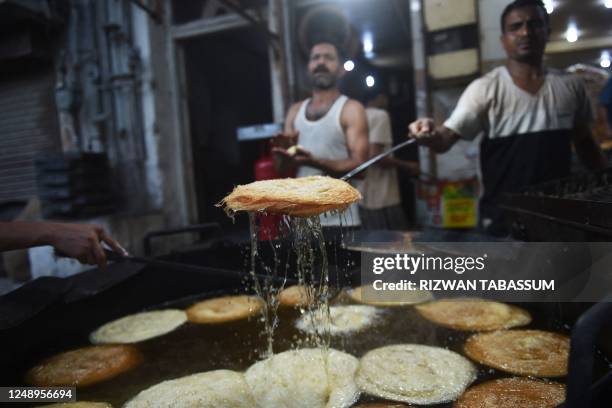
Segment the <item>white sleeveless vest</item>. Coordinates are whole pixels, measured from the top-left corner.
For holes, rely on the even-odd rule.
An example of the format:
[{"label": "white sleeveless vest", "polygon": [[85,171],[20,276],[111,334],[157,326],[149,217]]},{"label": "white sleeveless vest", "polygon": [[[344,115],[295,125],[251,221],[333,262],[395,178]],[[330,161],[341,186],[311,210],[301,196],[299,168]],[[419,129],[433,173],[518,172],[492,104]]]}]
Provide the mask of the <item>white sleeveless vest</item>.
[{"label": "white sleeveless vest", "polygon": [[[304,100],[294,121],[294,128],[299,131],[299,144],[312,153],[314,157],[330,160],[341,160],[349,158],[349,154],[345,136],[340,119],[343,108],[349,97],[341,95],[334,103],[325,116],[316,121],[311,121],[306,118],[306,109],[311,99]],[[359,226],[360,222],[357,204],[353,204],[342,216],[343,220],[342,225],[347,226]],[[324,175],[323,171],[309,166],[302,166],[298,169],[297,177],[303,177],[315,175]],[[340,220],[339,215],[322,214],[321,219],[322,226],[340,226]],[[355,187],[355,182],[351,182]]]}]

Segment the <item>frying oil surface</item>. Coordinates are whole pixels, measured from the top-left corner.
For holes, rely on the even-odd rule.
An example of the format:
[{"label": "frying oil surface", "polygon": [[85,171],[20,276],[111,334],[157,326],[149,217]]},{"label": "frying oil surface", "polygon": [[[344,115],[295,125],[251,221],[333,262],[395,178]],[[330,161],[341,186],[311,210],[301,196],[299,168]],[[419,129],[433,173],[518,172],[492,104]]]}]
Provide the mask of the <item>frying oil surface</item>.
[{"label": "frying oil surface", "polygon": [[[372,349],[395,344],[409,343],[442,347],[462,354],[463,346],[469,334],[435,325],[420,316],[413,307],[381,307],[379,324],[361,330],[358,335],[332,336],[329,328],[319,322],[332,320],[311,318],[314,334],[306,334],[295,327],[295,321],[321,311],[330,315],[330,301],[335,305],[355,304],[347,296],[337,295],[340,283],[335,279],[330,283],[328,254],[319,217],[307,218],[284,217],[281,238],[271,241],[258,240],[260,226],[255,215],[251,214],[250,250],[245,263],[251,277],[245,283],[266,301],[261,318],[237,321],[215,326],[188,324],[165,336],[139,343],[144,359],[141,366],[113,380],[82,390],[79,397],[108,401],[118,406],[143,389],[162,381],[199,372],[222,369],[242,371],[266,357],[296,348],[319,347],[325,355],[330,348],[338,349],[359,358]],[[306,288],[307,301],[299,307],[279,306],[277,295],[288,284],[289,272],[295,270],[298,283]],[[550,318],[551,313],[533,313],[537,317],[529,327],[562,332],[569,331],[558,320]],[[332,264],[347,272],[352,265],[338,265],[337,244],[344,239],[351,239],[350,232],[341,230],[328,251]],[[508,376],[494,369],[479,366],[477,383]],[[382,400],[363,394],[359,402],[379,402]],[[183,304],[178,301],[168,307],[186,308],[193,303],[192,299]]]},{"label": "frying oil surface", "polygon": [[[264,330],[264,325],[258,317],[215,325],[187,323],[169,334],[136,344],[143,355],[142,364],[116,378],[78,390],[79,399],[109,402],[118,407],[142,390],[166,380],[206,371],[226,369],[242,372],[263,358],[258,351],[267,349],[266,339],[259,334]],[[377,324],[359,331],[357,335],[332,336],[330,347],[360,358],[373,349],[394,344],[419,344],[437,346],[463,354],[463,346],[471,333],[441,327],[425,319],[411,306],[398,307],[380,307],[380,319]],[[303,316],[297,308],[280,306],[278,310],[278,325],[274,333],[274,350],[277,354],[295,348],[304,337],[295,326],[295,321]],[[538,309],[538,305],[523,305],[534,314],[534,320],[528,327],[568,334],[569,329],[551,313],[545,313]],[[479,366],[478,377],[475,384],[497,378],[505,378],[509,375],[485,366]],[[185,309],[201,298],[190,298],[163,305],[164,309],[169,307]],[[354,304],[347,296],[338,295],[330,300],[331,306]],[[600,356],[596,361],[598,378],[607,372],[608,366]],[[375,397],[362,395],[359,402],[383,402]],[[206,298],[221,296],[228,293],[207,293]],[[453,404],[435,405],[450,408]]]}]

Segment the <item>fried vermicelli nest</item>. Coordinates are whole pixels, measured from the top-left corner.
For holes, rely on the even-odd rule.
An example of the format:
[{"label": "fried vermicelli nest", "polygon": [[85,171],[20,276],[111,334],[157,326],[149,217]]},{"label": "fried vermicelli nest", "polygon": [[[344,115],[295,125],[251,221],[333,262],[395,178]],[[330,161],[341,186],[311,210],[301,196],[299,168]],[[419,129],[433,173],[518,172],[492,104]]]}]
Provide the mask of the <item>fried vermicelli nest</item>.
[{"label": "fried vermicelli nest", "polygon": [[199,302],[193,305],[186,310],[188,320],[194,323],[210,323],[208,324],[222,323],[249,318],[259,313],[264,305],[263,299],[256,296],[239,295],[233,296],[226,296],[209,299]]},{"label": "fried vermicelli nest", "polygon": [[245,378],[255,401],[253,407],[314,408],[347,408],[352,406],[359,397],[359,391],[355,382],[355,374],[359,366],[359,361],[356,357],[334,349],[313,348],[292,350],[273,355],[264,360],[254,363],[245,373]]},{"label": "fried vermicelli nest", "polygon": [[86,386],[110,379],[136,366],[142,360],[141,355],[135,347],[130,345],[96,345],[69,351],[52,356],[29,370],[26,374],[25,380],[29,384],[41,387],[64,386]]},{"label": "fried vermicelli nest", "polygon": [[126,403],[122,408],[205,408],[256,407],[243,374],[225,369],[211,371],[193,374],[186,376],[161,382],[142,391]]},{"label": "fried vermicelli nest", "polygon": [[359,370],[356,376],[356,383],[362,391],[370,395],[394,401],[403,402],[410,404],[427,405],[439,404],[452,401],[459,397],[476,378],[477,374],[477,369],[469,360],[454,352],[443,348],[413,344],[399,344],[379,348],[370,351],[361,358]]},{"label": "fried vermicelli nest", "polygon": [[518,307],[498,302],[478,299],[443,299],[415,306],[416,310],[425,318],[433,322],[442,326],[460,330],[473,331],[491,331],[527,325],[531,322],[531,316],[527,311]]},{"label": "fried vermicelli nest", "polygon": [[126,316],[107,323],[100,327],[90,334],[90,341],[95,344],[111,344],[134,343],[146,340],[166,334],[176,329],[188,320],[186,314],[183,310],[168,309],[162,310],[143,312]]},{"label": "fried vermicelli nest", "polygon": [[453,408],[482,408],[501,407],[524,408],[552,408],[556,407],[565,401],[565,386],[562,384],[524,378],[504,378],[483,383],[470,388],[454,403]]},{"label": "fried vermicelli nest", "polygon": [[106,403],[102,402],[97,402],[79,401],[81,402],[60,403],[45,405],[38,406],[37,408],[113,408],[111,404]]},{"label": "fried vermicelli nest", "polygon": [[388,307],[413,305],[429,301],[434,298],[430,291],[422,290],[398,291],[383,290],[379,291],[375,290],[372,285],[368,284],[346,290],[346,293],[350,299],[358,303],[375,306]]},{"label": "fried vermicelli nest", "polygon": [[284,306],[290,306],[294,307],[301,306],[306,306],[314,301],[308,293],[308,289],[302,285],[294,285],[284,289],[279,293],[277,297],[280,304]]},{"label": "fried vermicelli nest", "polygon": [[567,336],[555,333],[537,330],[506,330],[472,335],[466,342],[464,350],[469,357],[482,364],[510,373],[524,376],[545,377],[562,377],[567,375],[570,340]]},{"label": "fried vermicelli nest", "polygon": [[312,177],[278,179],[258,181],[245,185],[238,186],[217,205],[229,212],[248,211],[264,211],[271,214],[282,214],[303,217],[315,216],[325,212],[337,210],[344,210],[352,204],[362,198],[360,193],[347,182],[326,176],[311,176]]}]

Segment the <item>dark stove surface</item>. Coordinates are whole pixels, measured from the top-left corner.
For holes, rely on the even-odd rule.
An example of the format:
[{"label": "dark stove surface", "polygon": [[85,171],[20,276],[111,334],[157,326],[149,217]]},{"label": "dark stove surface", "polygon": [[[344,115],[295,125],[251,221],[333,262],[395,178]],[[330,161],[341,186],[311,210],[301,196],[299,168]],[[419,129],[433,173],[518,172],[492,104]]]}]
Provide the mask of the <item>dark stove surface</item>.
[{"label": "dark stove surface", "polygon": [[524,192],[517,194],[533,197],[546,197],[571,200],[580,200],[606,202],[612,203],[612,169],[607,169],[602,171],[594,173],[584,173],[575,175],[571,177],[557,180],[545,183],[527,188]]}]

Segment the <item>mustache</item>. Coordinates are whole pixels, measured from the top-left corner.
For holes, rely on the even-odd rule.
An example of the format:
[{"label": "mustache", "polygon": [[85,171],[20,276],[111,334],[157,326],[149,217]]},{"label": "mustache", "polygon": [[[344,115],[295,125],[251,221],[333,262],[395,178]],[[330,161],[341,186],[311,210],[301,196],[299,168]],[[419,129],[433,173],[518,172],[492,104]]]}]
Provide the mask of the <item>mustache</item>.
[{"label": "mustache", "polygon": [[330,73],[330,71],[324,66],[317,66],[313,71],[313,73]]}]

